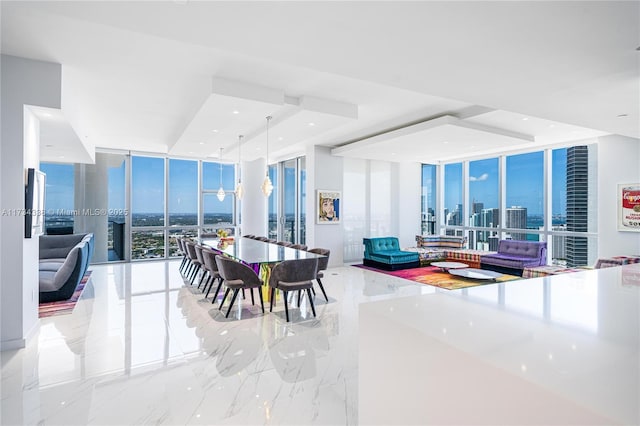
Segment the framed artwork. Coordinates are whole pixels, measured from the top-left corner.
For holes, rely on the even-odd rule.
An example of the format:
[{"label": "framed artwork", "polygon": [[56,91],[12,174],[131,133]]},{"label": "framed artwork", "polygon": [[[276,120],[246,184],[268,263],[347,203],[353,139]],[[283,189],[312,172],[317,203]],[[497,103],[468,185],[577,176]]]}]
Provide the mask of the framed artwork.
[{"label": "framed artwork", "polygon": [[340,222],[341,214],[340,206],[341,198],[341,191],[325,190],[317,190],[316,204],[317,208],[316,221],[317,224],[336,224]]},{"label": "framed artwork", "polygon": [[618,184],[618,231],[640,232],[640,183],[634,183],[630,184]]}]

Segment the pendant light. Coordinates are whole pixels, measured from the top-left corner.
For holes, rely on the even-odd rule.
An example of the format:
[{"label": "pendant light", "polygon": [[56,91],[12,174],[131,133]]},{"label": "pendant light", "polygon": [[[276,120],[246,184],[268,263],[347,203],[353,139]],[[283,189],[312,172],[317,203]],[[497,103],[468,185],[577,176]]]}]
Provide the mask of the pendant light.
[{"label": "pendant light", "polygon": [[226,194],[223,188],[222,179],[222,161],[221,163],[222,157],[222,153],[223,149],[221,146],[220,150],[219,159],[220,183],[220,187],[217,193],[217,197],[221,202],[225,200],[224,199]]},{"label": "pendant light", "polygon": [[242,135],[239,135],[238,140],[238,166],[237,170],[238,174],[238,181],[235,192],[238,200],[241,200],[243,196],[244,192],[244,190],[241,181],[241,141],[243,137]]},{"label": "pendant light", "polygon": [[269,153],[269,123],[272,118],[271,116],[266,116],[267,124],[267,128],[266,137],[267,141],[266,148],[266,175],[261,187],[263,194],[267,197],[269,197],[273,190],[273,186],[269,176],[269,161],[268,157]]}]

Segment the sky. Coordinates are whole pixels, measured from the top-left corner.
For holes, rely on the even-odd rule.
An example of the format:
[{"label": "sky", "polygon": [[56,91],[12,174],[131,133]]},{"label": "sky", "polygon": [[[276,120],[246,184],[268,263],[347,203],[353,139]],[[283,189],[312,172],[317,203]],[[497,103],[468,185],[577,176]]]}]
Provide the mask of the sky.
[{"label": "sky", "polygon": [[[506,166],[507,179],[506,184],[506,207],[517,206],[526,207],[528,215],[543,215],[543,164],[544,156],[543,152],[534,152],[507,157]],[[469,165],[469,190],[470,202],[482,202],[484,208],[498,208],[499,166],[498,157],[483,160],[471,161]],[[552,150],[552,213],[557,214],[566,214],[566,148]],[[455,210],[457,205],[462,203],[462,163],[445,164],[445,207],[450,211]],[[428,186],[431,178],[427,176],[422,186]]]}]

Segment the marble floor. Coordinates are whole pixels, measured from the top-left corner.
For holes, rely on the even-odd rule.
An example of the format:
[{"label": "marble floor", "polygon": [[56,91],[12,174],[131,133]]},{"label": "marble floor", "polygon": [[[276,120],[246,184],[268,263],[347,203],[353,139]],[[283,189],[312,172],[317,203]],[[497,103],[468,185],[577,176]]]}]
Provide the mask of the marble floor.
[{"label": "marble floor", "polygon": [[330,297],[327,303],[318,291],[315,319],[306,300],[290,311],[293,320],[287,324],[281,299],[272,313],[261,314],[260,307],[242,299],[228,319],[197,289],[184,283],[178,270],[179,261],[156,261],[130,264],[93,265],[91,279],[72,314],[42,319],[39,331],[24,350],[2,352],[2,368],[0,425],[255,424],[640,424],[640,264],[448,291],[349,266],[328,269],[323,281]]}]

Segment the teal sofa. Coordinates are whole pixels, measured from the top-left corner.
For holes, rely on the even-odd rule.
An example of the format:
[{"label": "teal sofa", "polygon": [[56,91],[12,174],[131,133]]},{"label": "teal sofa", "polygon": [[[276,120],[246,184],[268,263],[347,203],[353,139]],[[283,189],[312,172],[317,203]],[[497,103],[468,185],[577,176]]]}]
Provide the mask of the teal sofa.
[{"label": "teal sofa", "polygon": [[363,262],[364,265],[387,270],[395,270],[412,268],[420,266],[419,253],[407,251],[401,251],[397,237],[376,237],[374,238],[363,238],[363,243],[365,247]]}]

